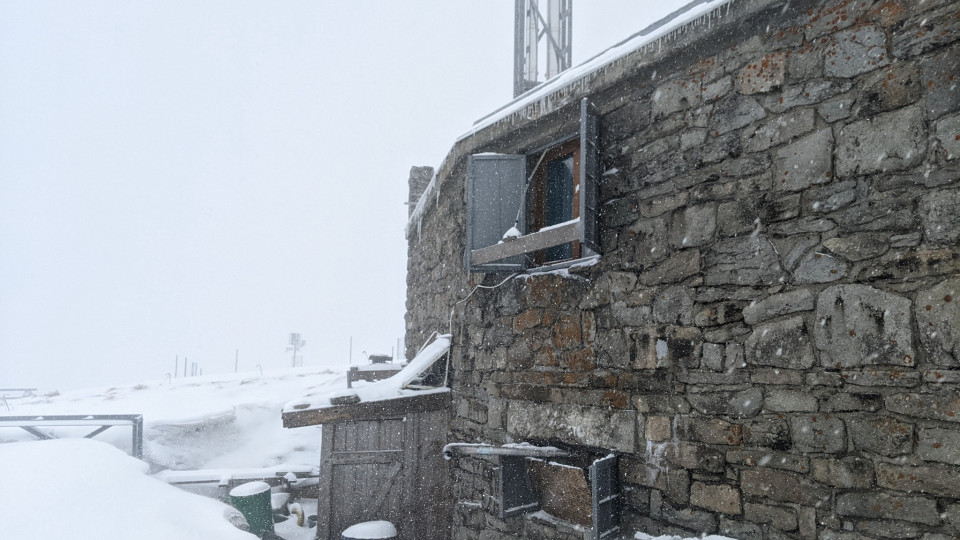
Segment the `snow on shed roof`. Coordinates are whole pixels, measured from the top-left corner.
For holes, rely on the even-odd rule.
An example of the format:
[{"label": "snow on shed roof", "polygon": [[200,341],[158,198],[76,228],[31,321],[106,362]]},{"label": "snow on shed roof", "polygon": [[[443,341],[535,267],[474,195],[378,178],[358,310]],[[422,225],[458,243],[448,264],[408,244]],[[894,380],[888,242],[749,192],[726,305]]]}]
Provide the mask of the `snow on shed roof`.
[{"label": "snow on shed roof", "polygon": [[316,396],[310,395],[287,403],[283,408],[284,416],[321,409],[336,407],[330,400],[340,397],[355,396],[360,400],[350,404],[355,405],[371,402],[379,402],[395,399],[449,392],[448,388],[444,387],[424,389],[407,388],[413,381],[429,368],[449,350],[452,336],[444,334],[425,347],[407,366],[389,378],[353,388]]}]

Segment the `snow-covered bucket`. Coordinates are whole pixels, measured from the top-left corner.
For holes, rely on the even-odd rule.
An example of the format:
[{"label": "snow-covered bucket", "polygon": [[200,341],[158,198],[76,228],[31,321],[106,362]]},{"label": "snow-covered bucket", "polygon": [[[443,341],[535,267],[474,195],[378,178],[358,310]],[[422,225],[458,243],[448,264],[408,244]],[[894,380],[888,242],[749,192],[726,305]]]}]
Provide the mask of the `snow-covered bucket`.
[{"label": "snow-covered bucket", "polygon": [[342,532],[342,540],[383,540],[392,539],[397,537],[397,532],[395,527],[390,521],[380,521],[363,522],[353,525]]},{"label": "snow-covered bucket", "polygon": [[244,515],[250,527],[250,532],[262,538],[265,532],[274,533],[274,528],[271,505],[270,485],[262,481],[254,481],[242,484],[232,489],[229,493],[231,504]]}]

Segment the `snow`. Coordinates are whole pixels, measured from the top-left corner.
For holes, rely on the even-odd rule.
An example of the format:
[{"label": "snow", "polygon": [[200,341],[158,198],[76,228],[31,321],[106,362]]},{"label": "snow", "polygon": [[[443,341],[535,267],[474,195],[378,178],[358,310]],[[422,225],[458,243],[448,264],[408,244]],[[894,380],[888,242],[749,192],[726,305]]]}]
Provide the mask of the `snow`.
[{"label": "snow", "polygon": [[728,5],[731,0],[708,0],[698,4],[685,7],[683,12],[672,14],[672,19],[659,21],[617,45],[612,47],[581,64],[564,71],[530,91],[518,97],[499,110],[477,121],[471,129],[459,137],[458,141],[465,139],[485,128],[533,103],[546,99],[550,94],[574,83],[638,50],[655,45],[659,52],[665,41],[676,37],[695,24],[711,24],[713,20],[726,14],[721,8]]},{"label": "snow", "polygon": [[270,490],[270,485],[262,481],[254,481],[243,484],[236,487],[229,492],[231,497],[246,497],[265,492]]},{"label": "snow", "polygon": [[[320,426],[292,430],[283,428],[279,413],[283,404],[294,396],[315,392],[327,392],[346,387],[347,362],[310,367],[235,373],[155,381],[129,386],[78,390],[56,395],[41,395],[11,403],[11,409],[3,414],[22,416],[70,414],[142,414],[144,421],[144,459],[153,470],[246,469],[280,467],[285,471],[299,472],[319,465]],[[95,437],[125,450],[130,450],[131,430],[126,427],[113,427]],[[0,431],[0,442],[36,440],[33,436],[17,428],[2,427]],[[56,435],[81,437],[91,431],[90,427],[77,428],[42,428]]]},{"label": "snow", "polygon": [[652,536],[642,532],[638,532],[633,538],[637,540],[735,540],[728,537],[716,535],[709,535],[698,537],[683,538],[679,536],[672,535]]},{"label": "snow", "polygon": [[439,336],[425,348],[399,372],[389,378],[365,384],[365,381],[358,381],[354,383],[355,388],[333,392],[309,394],[303,398],[289,402],[283,408],[283,412],[291,412],[332,407],[331,398],[355,396],[361,402],[381,401],[401,397],[446,392],[450,391],[446,387],[418,390],[406,388],[436,361],[446,354],[450,347],[451,337],[448,333]]},{"label": "snow", "polygon": [[371,521],[360,523],[347,528],[341,533],[345,537],[360,539],[379,539],[390,538],[396,535],[397,531],[393,524],[387,521]]},{"label": "snow", "polygon": [[0,475],[4,487],[0,492],[0,525],[4,538],[29,538],[35,540],[60,540],[64,538],[96,538],[101,540],[152,539],[252,539],[256,537],[235,527],[224,517],[233,510],[224,503],[183,491],[148,476],[148,465],[103,442],[91,439],[65,439],[0,444]]}]

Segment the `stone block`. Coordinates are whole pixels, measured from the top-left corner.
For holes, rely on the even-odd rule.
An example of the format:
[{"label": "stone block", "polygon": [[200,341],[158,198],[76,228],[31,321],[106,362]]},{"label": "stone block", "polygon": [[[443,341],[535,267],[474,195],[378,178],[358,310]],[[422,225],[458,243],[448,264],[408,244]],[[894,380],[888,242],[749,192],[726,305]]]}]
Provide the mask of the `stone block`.
[{"label": "stone block", "polygon": [[[948,4],[934,11],[929,11],[918,15],[904,22],[899,30],[893,33],[892,46],[892,53],[898,57],[909,57],[933,50],[960,38],[960,20],[956,16],[956,7]],[[929,6],[930,2],[925,2],[916,4]]]},{"label": "stone block", "polygon": [[881,28],[866,26],[835,33],[832,44],[826,49],[825,70],[828,76],[848,78],[870,71],[889,64],[890,60],[887,54],[885,33]]},{"label": "stone block", "polygon": [[864,232],[841,237],[835,237],[824,241],[823,245],[832,252],[851,261],[860,261],[878,257],[890,249],[889,234]]},{"label": "stone block", "polygon": [[791,449],[790,431],[785,420],[778,417],[762,416],[751,419],[743,420],[743,446],[769,448],[778,451],[785,451]]},{"label": "stone block", "polygon": [[710,447],[698,444],[681,442],[668,448],[665,456],[671,465],[692,471],[699,470],[714,473],[722,473],[726,463],[724,453]]},{"label": "stone block", "polygon": [[862,83],[861,96],[858,102],[860,115],[869,116],[882,112],[900,108],[918,101],[921,97],[921,75],[919,67],[913,63],[896,63],[868,76]]},{"label": "stone block", "polygon": [[779,51],[765,55],[750,62],[739,71],[736,78],[736,88],[739,93],[747,95],[768,92],[783,85],[786,73],[786,53]]},{"label": "stone block", "polygon": [[718,208],[717,217],[717,223],[720,234],[724,236],[734,236],[751,231],[756,228],[759,217],[759,210],[754,201],[744,200],[736,200],[721,203]]},{"label": "stone block", "polygon": [[772,366],[795,369],[805,369],[810,367],[815,363],[815,359],[812,346],[808,338],[808,332],[802,317],[793,317],[783,320],[757,325],[746,341],[745,346],[747,364]]},{"label": "stone block", "polygon": [[671,221],[669,239],[671,247],[678,249],[702,245],[711,241],[716,231],[717,219],[717,207],[714,203],[695,206],[690,206],[675,212]]},{"label": "stone block", "polygon": [[692,312],[694,301],[689,287],[672,286],[665,289],[655,296],[652,308],[653,319],[660,324],[690,325],[694,321]]},{"label": "stone block", "polygon": [[806,191],[803,198],[805,207],[816,213],[830,213],[850,205],[858,199],[862,190],[856,181],[845,181],[828,184]]},{"label": "stone block", "polygon": [[869,460],[857,457],[847,457],[842,459],[824,458],[815,458],[811,460],[811,470],[812,478],[820,483],[834,487],[845,489],[870,489],[874,483],[874,470],[873,463]]},{"label": "stone block", "polygon": [[919,496],[902,496],[879,492],[851,492],[838,494],[836,498],[836,510],[838,514],[845,516],[860,517],[874,519],[885,519],[895,516],[901,520],[932,525],[937,525],[941,522],[935,499]]},{"label": "stone block", "polygon": [[639,281],[645,286],[650,286],[675,283],[699,273],[701,259],[699,250],[692,249],[678,251],[671,255],[651,269],[639,274]]},{"label": "stone block", "polygon": [[810,470],[808,458],[799,455],[762,449],[746,449],[744,450],[728,450],[725,455],[727,462],[752,467],[762,467],[804,473]]},{"label": "stone block", "polygon": [[712,343],[703,343],[701,366],[712,371],[722,371],[723,369],[724,352],[723,345]]},{"label": "stone block", "polygon": [[744,496],[765,498],[771,501],[812,505],[821,504],[829,500],[830,491],[800,478],[795,475],[766,468],[759,468],[755,469],[746,469],[741,472],[741,490]]},{"label": "stone block", "polygon": [[700,482],[694,482],[691,487],[690,494],[690,504],[695,506],[730,515],[739,515],[742,511],[740,500],[740,493],[734,486],[723,484],[707,484]]},{"label": "stone block", "polygon": [[920,163],[924,158],[927,140],[926,128],[921,107],[916,105],[855,122],[838,129],[836,160],[837,174],[842,178],[881,172],[904,170]]},{"label": "stone block", "polygon": [[864,285],[836,285],[823,290],[817,298],[816,321],[813,334],[816,345],[820,352],[821,364],[826,367],[852,367],[861,365],[886,364],[912,366],[916,363],[910,320],[910,301],[906,298]]},{"label": "stone block", "polygon": [[854,2],[846,0],[830,0],[805,11],[798,22],[802,25],[806,39],[812,41],[817,37],[844,29],[852,25],[862,13],[864,5]]},{"label": "stone block", "polygon": [[954,370],[935,369],[933,370],[928,370],[923,373],[923,381],[925,382],[934,383],[935,385],[946,384],[960,384],[960,371]]},{"label": "stone block", "polygon": [[763,540],[763,533],[761,527],[757,524],[731,520],[731,519],[720,517],[720,534],[741,540]]},{"label": "stone block", "polygon": [[750,377],[750,381],[756,384],[771,385],[790,385],[799,386],[805,384],[805,375],[803,371],[780,368],[756,368],[751,371]]},{"label": "stone block", "polygon": [[840,259],[823,252],[811,252],[803,257],[793,272],[793,281],[796,283],[826,283],[839,280],[846,276],[849,266],[847,263]]},{"label": "stone block", "polygon": [[776,251],[770,241],[764,237],[752,235],[748,237],[730,238],[716,242],[711,250],[704,257],[704,278],[707,285],[746,285],[755,286],[776,284],[783,274]]},{"label": "stone block", "polygon": [[922,82],[925,94],[925,106],[928,119],[932,120],[960,109],[960,94],[957,90],[956,74],[960,72],[960,47],[953,47],[942,54],[924,59],[921,64],[923,81]]},{"label": "stone block", "polygon": [[960,215],[956,211],[960,202],[960,188],[953,188],[925,194],[921,199],[919,213],[923,224],[924,236],[927,242],[934,244],[953,245],[960,243]]},{"label": "stone block", "polygon": [[852,83],[833,80],[814,80],[804,84],[785,87],[779,96],[774,94],[767,96],[764,100],[764,105],[766,109],[774,113],[779,113],[797,107],[815,105],[838,94],[849,91],[852,87]]},{"label": "stone block", "polygon": [[913,449],[913,440],[914,430],[912,424],[901,422],[895,418],[884,416],[871,416],[867,417],[853,418],[848,421],[851,441],[855,449],[874,453],[886,456],[897,456],[911,453]]},{"label": "stone block", "polygon": [[705,533],[711,533],[716,532],[718,527],[717,518],[714,514],[701,510],[690,508],[686,508],[678,509],[664,502],[661,509],[661,518],[668,522],[685,528],[694,530]]},{"label": "stone block", "polygon": [[913,493],[918,492],[956,499],[960,499],[960,468],[947,465],[932,464],[923,466],[910,466],[887,463],[877,463],[877,482],[879,486],[895,490]]},{"label": "stone block", "polygon": [[767,112],[755,98],[731,94],[726,97],[722,98],[716,103],[711,120],[711,131],[717,136],[746,126],[765,117]]},{"label": "stone block", "polygon": [[830,123],[848,118],[852,113],[853,99],[848,97],[842,97],[824,103],[819,106],[817,110],[818,114],[825,120]]},{"label": "stone block", "polygon": [[743,150],[747,152],[759,152],[789,141],[809,132],[814,128],[814,110],[810,108],[803,108],[784,113],[769,119],[750,133],[745,134],[744,139]]},{"label": "stone block", "polygon": [[839,453],[847,450],[847,440],[845,423],[839,418],[829,414],[807,416],[807,415],[790,418],[791,434],[794,449],[801,452]]},{"label": "stone block", "polygon": [[831,128],[826,128],[801,138],[777,151],[775,156],[774,179],[774,189],[782,191],[799,191],[807,188],[812,185],[827,183],[833,178],[833,150],[834,138]]},{"label": "stone block", "polygon": [[764,402],[762,391],[758,388],[752,388],[737,392],[688,393],[687,398],[693,408],[704,414],[720,415],[732,418],[747,418],[755,416],[762,410]]},{"label": "stone block", "polygon": [[678,111],[699,106],[702,102],[703,94],[703,89],[699,79],[675,79],[658,86],[651,98],[653,118],[658,119]]},{"label": "stone block", "polygon": [[767,390],[765,401],[765,410],[773,412],[816,412],[818,408],[818,399],[807,391],[776,389]]},{"label": "stone block", "polygon": [[768,524],[781,531],[793,531],[797,529],[798,523],[796,511],[791,508],[780,507],[746,502],[744,505],[744,516],[749,522]]},{"label": "stone block", "polygon": [[506,414],[507,420],[507,432],[517,438],[559,439],[586,445],[629,453],[635,450],[635,434],[636,411],[618,410],[602,407],[591,407],[561,403],[542,404],[518,400],[513,400],[508,403]]},{"label": "stone block", "polygon": [[917,456],[926,461],[933,461],[960,466],[960,430],[937,428],[921,428],[918,433],[917,450]]},{"label": "stone block", "polygon": [[634,334],[635,351],[634,366],[640,369],[654,369],[662,367],[682,366],[688,368],[696,368],[699,363],[703,338],[699,329],[694,327],[681,327],[670,326],[639,331]]},{"label": "stone block", "polygon": [[885,408],[889,411],[918,418],[931,419],[952,422],[960,422],[960,399],[955,392],[943,392],[936,394],[903,393],[887,396],[884,401]]},{"label": "stone block", "polygon": [[885,368],[874,367],[855,370],[847,370],[841,371],[841,375],[847,384],[858,386],[881,386],[914,387],[920,384],[920,373],[916,371],[908,370],[897,368]]},{"label": "stone block", "polygon": [[743,310],[743,318],[746,323],[753,325],[771,318],[802,311],[810,311],[814,309],[815,301],[815,295],[808,289],[802,288],[779,294],[772,295],[762,300],[753,302]]},{"label": "stone block", "polygon": [[842,412],[857,411],[874,412],[883,409],[883,400],[879,394],[869,394],[838,392],[828,395],[821,405],[821,411],[826,412]]},{"label": "stone block", "polygon": [[738,446],[742,443],[743,429],[741,425],[734,424],[715,418],[687,417],[680,423],[681,437],[690,440],[707,444],[717,444]]},{"label": "stone block", "polygon": [[946,159],[949,160],[960,158],[960,115],[944,118],[937,122],[936,127],[936,136],[939,141],[941,146],[946,153]]},{"label": "stone block", "polygon": [[657,442],[662,442],[671,440],[672,436],[672,418],[664,416],[648,416],[646,419],[645,436],[647,440]]}]

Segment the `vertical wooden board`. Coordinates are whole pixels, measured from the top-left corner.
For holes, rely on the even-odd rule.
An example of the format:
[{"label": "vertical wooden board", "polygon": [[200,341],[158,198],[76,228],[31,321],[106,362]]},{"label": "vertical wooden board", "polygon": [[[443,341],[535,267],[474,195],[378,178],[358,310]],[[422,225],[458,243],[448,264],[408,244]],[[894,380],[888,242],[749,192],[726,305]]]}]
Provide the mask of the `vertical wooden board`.
[{"label": "vertical wooden board", "polygon": [[332,465],[330,457],[334,446],[335,425],[324,425],[321,434],[321,458],[319,474],[317,516],[318,514],[317,539],[329,539],[331,535],[331,510],[332,498],[329,493],[332,480]]}]

